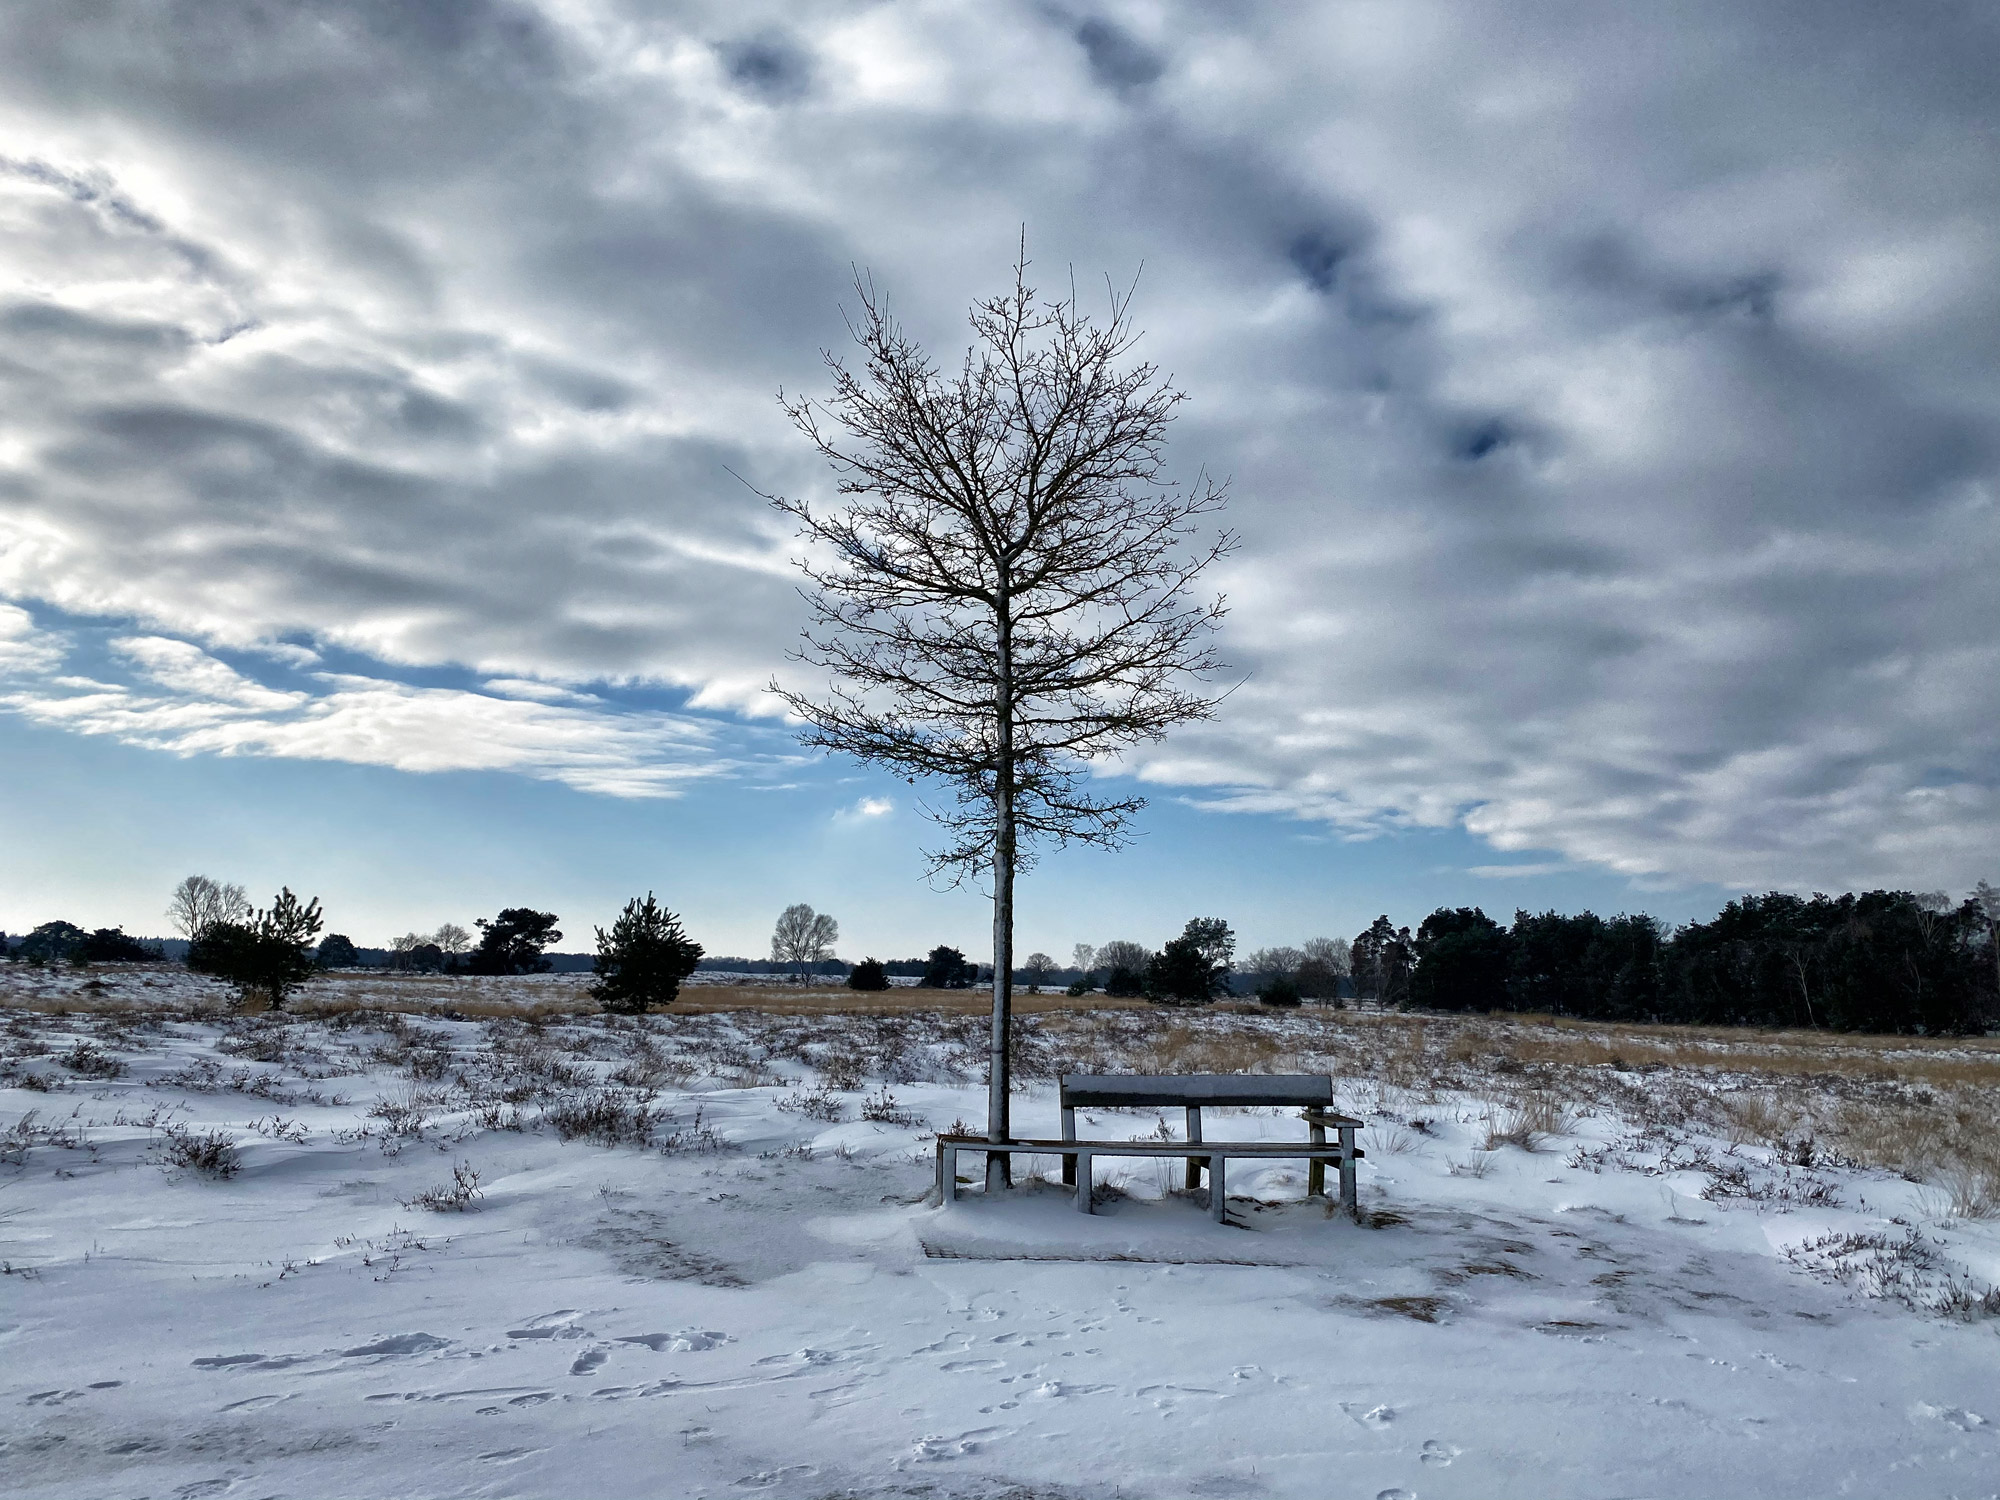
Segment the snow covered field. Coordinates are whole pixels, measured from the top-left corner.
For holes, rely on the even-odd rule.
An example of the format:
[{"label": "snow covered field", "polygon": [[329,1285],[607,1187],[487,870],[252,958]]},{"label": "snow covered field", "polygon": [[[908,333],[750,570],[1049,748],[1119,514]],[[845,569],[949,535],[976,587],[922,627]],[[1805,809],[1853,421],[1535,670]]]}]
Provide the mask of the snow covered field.
[{"label": "snow covered field", "polygon": [[[307,1016],[220,1014],[220,992],[177,971],[8,972],[0,989],[0,1487],[17,1496],[693,1495],[1083,1497],[1989,1496],[2000,1492],[2000,1229],[1982,1210],[2000,1055],[1994,1045],[1756,1036],[1331,1013],[1050,1012],[1022,1023],[1020,1128],[1053,1134],[1058,1070],[1330,1070],[1347,1108],[1369,1116],[1359,1226],[1303,1200],[1304,1164],[1231,1167],[1232,1227],[1170,1187],[1178,1162],[1107,1166],[1099,1216],[1084,1218],[1053,1185],[935,1207],[929,1134],[982,1113],[977,1015],[681,1013],[632,1021],[558,1012],[581,991],[537,980],[451,1007],[462,1019],[354,1008]],[[1216,1111],[1210,1135],[1301,1136],[1296,1117]],[[1098,1115],[1092,1133],[1117,1138],[1179,1127],[1152,1114]]]}]

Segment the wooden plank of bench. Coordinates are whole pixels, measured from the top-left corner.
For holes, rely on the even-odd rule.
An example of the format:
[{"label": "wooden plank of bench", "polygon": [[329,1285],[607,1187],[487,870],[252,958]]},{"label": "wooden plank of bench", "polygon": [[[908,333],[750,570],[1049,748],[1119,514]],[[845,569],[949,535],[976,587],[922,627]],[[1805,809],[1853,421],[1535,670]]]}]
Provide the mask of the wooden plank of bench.
[{"label": "wooden plank of bench", "polygon": [[[1137,1141],[1036,1139],[1018,1139],[997,1143],[981,1136],[940,1136],[938,1140],[960,1150],[986,1150],[1009,1153],[1066,1154],[1089,1153],[1112,1156],[1181,1156],[1187,1154],[1189,1142],[1146,1140]],[[1283,1141],[1236,1142],[1204,1140],[1200,1147],[1207,1154],[1226,1153],[1235,1157],[1305,1157],[1317,1155],[1329,1160],[1344,1153],[1342,1146]],[[1366,1155],[1358,1149],[1353,1153],[1358,1159]]]},{"label": "wooden plank of bench", "polygon": [[1246,1106],[1293,1105],[1331,1107],[1333,1102],[1332,1079],[1326,1075],[1193,1074],[1181,1075],[1132,1075],[1062,1075],[1059,1085],[1062,1107]]}]

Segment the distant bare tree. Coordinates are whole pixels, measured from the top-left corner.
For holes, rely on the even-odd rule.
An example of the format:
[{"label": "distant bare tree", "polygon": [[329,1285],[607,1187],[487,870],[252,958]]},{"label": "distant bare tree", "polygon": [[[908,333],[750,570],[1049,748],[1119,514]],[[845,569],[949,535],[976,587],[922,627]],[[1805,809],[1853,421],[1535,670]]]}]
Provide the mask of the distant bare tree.
[{"label": "distant bare tree", "polygon": [[1258,976],[1293,976],[1304,961],[1305,955],[1301,949],[1287,946],[1263,948],[1253,951],[1240,966],[1243,973]]},{"label": "distant bare tree", "polygon": [[1984,918],[1988,929],[1989,952],[1994,962],[1996,971],[1996,985],[2000,987],[2000,890],[1982,878],[1973,893],[1972,900]]},{"label": "distant bare tree", "polygon": [[1096,966],[1104,969],[1123,968],[1142,974],[1154,956],[1153,952],[1142,944],[1126,940],[1115,940],[1099,947],[1096,951]]},{"label": "distant bare tree", "polygon": [[1090,943],[1075,943],[1072,952],[1072,967],[1078,971],[1080,975],[1087,977],[1093,968],[1096,950]]},{"label": "distant bare tree", "polygon": [[1046,953],[1037,951],[1029,955],[1022,967],[1032,989],[1036,992],[1044,985],[1048,983],[1057,966],[1055,959]]},{"label": "distant bare tree", "polygon": [[459,960],[472,948],[472,935],[465,927],[447,921],[439,927],[431,939],[449,965],[455,968]]},{"label": "distant bare tree", "polygon": [[[1164,478],[1164,437],[1183,395],[1151,364],[1129,360],[1139,333],[1129,320],[1129,294],[1111,296],[1107,321],[1097,325],[1070,297],[1043,302],[1027,283],[1024,253],[1010,290],[970,309],[975,345],[949,374],[902,330],[871,285],[857,281],[859,371],[828,353],[834,392],[825,404],[780,398],[795,424],[839,475],[839,506],[772,497],[801,527],[812,616],[799,657],[836,678],[820,698],[772,686],[806,725],[806,743],[943,783],[955,805],[924,810],[947,832],[932,872],[992,878],[993,931],[988,1138],[1009,1136],[1009,1052],[1015,880],[1038,841],[1117,847],[1143,798],[1089,792],[1090,765],[1211,713],[1214,701],[1188,685],[1219,666],[1207,642],[1224,606],[1189,596],[1197,576],[1234,544],[1227,534],[1200,541],[1201,523],[1225,498],[1204,476],[1184,491]],[[1005,1156],[988,1156],[988,1185],[1010,1181]]]},{"label": "distant bare tree", "polygon": [[1326,1001],[1338,1001],[1342,981],[1350,975],[1352,967],[1351,946],[1347,939],[1318,937],[1306,941],[1301,947],[1301,960],[1293,976],[1302,998]]},{"label": "distant bare tree", "polygon": [[391,961],[394,968],[405,972],[414,966],[416,952],[430,941],[425,935],[412,932],[393,938],[388,945],[392,957]]},{"label": "distant bare tree", "polygon": [[217,881],[205,875],[195,874],[183,879],[171,893],[167,914],[178,929],[191,940],[206,928],[217,923],[243,923],[251,915],[252,907],[243,886]]},{"label": "distant bare tree", "polygon": [[1308,940],[1300,946],[1304,961],[1316,961],[1323,964],[1335,975],[1344,977],[1351,972],[1351,945],[1347,939],[1339,938],[1316,937]]},{"label": "distant bare tree", "polygon": [[798,978],[802,983],[812,966],[834,956],[834,945],[838,939],[838,923],[830,915],[816,913],[810,905],[801,903],[787,907],[778,919],[772,941],[772,960],[793,965]]}]

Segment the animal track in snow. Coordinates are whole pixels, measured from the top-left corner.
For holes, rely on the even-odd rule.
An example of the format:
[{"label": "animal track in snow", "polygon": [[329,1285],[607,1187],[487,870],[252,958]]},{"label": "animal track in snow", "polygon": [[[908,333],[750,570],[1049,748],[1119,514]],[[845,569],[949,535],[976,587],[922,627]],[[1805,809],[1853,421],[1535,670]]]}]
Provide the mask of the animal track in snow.
[{"label": "animal track in snow", "polygon": [[1422,1446],[1420,1453],[1420,1461],[1427,1465],[1438,1466],[1448,1466],[1461,1450],[1441,1443],[1436,1440],[1427,1440]]}]

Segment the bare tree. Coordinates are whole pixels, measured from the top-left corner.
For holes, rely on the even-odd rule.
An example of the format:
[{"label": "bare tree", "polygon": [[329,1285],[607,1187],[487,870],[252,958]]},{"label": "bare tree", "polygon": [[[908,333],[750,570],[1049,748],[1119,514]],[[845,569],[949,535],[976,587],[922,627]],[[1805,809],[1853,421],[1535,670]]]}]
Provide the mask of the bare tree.
[{"label": "bare tree", "polygon": [[1996,971],[1996,985],[2000,985],[2000,890],[1981,878],[1971,898],[1986,921],[1988,932],[1989,953],[1994,962]]},{"label": "bare tree", "polygon": [[1293,976],[1306,959],[1302,949],[1286,946],[1262,948],[1254,951],[1244,961],[1241,968],[1244,973],[1257,976]]},{"label": "bare tree", "polygon": [[1325,965],[1330,972],[1338,976],[1345,977],[1351,972],[1351,945],[1347,939],[1339,938],[1316,937],[1308,940],[1301,947],[1302,961],[1315,961]]},{"label": "bare tree", "polygon": [[399,971],[407,971],[413,966],[415,953],[430,940],[424,934],[410,932],[392,939],[389,944],[393,967]]},{"label": "bare tree", "polygon": [[[800,525],[812,618],[798,658],[833,675],[824,697],[772,687],[805,723],[804,742],[944,784],[954,805],[924,809],[947,833],[932,872],[991,879],[993,933],[988,1138],[1009,1136],[1009,1052],[1015,880],[1039,841],[1117,847],[1143,798],[1095,795],[1086,788],[1093,763],[1213,712],[1191,681],[1220,667],[1207,642],[1224,606],[1189,596],[1196,577],[1234,544],[1227,534],[1201,541],[1202,519],[1223,506],[1223,491],[1200,475],[1185,489],[1165,479],[1164,437],[1183,395],[1151,364],[1130,359],[1139,335],[1129,318],[1130,294],[1112,294],[1105,323],[1082,313],[1075,296],[1044,302],[1027,284],[1024,252],[1009,291],[971,307],[972,346],[955,372],[946,374],[891,316],[871,285],[857,280],[859,369],[828,353],[834,393],[824,404],[781,398],[788,415],[838,474],[839,505],[772,497]],[[1010,1181],[1005,1156],[988,1156],[989,1185]]]},{"label": "bare tree", "polygon": [[778,919],[772,941],[772,957],[774,961],[793,965],[802,984],[810,967],[834,956],[834,945],[838,939],[838,923],[830,915],[816,913],[810,905],[801,903],[787,907]]},{"label": "bare tree", "polygon": [[1093,969],[1096,950],[1090,943],[1075,943],[1072,952],[1072,967],[1078,971],[1080,975],[1086,978]]},{"label": "bare tree", "polygon": [[1038,992],[1041,987],[1048,983],[1057,966],[1053,957],[1043,952],[1037,951],[1029,955],[1022,967],[1033,991]]},{"label": "bare tree", "polygon": [[217,881],[205,875],[195,874],[184,878],[171,893],[167,914],[179,930],[191,940],[206,928],[219,923],[244,923],[253,910],[243,886]]},{"label": "bare tree", "polygon": [[439,927],[431,939],[450,966],[455,968],[458,962],[472,948],[472,935],[467,929],[456,923],[446,922]]}]

